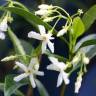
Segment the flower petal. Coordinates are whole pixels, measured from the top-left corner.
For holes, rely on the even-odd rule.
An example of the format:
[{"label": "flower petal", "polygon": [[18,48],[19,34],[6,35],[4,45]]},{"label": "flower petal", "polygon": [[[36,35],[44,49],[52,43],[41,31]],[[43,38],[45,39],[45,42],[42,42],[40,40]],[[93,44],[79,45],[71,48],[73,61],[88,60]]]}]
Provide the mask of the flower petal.
[{"label": "flower petal", "polygon": [[44,76],[44,72],[40,71],[38,71],[34,74],[41,76]]},{"label": "flower petal", "polygon": [[42,35],[46,34],[46,31],[44,26],[40,25],[38,25],[39,31],[40,29],[40,34]]},{"label": "flower petal", "polygon": [[6,16],[0,24],[0,30],[3,31],[7,31],[8,26],[7,23],[7,18]]},{"label": "flower petal", "polygon": [[45,53],[47,45],[46,41],[43,41],[42,44],[42,54]]},{"label": "flower petal", "polygon": [[61,72],[62,74],[62,76],[66,85],[67,85],[71,82],[70,81],[68,77],[68,73],[67,73],[63,71]]},{"label": "flower petal", "polygon": [[53,43],[50,41],[48,41],[48,46],[52,53],[54,53],[54,43]]},{"label": "flower petal", "polygon": [[29,77],[32,87],[35,88],[36,86],[36,84],[33,76],[32,73]]},{"label": "flower petal", "polygon": [[26,72],[27,71],[27,67],[23,64],[19,62],[15,62],[16,65],[20,67],[20,68]]},{"label": "flower petal", "polygon": [[33,31],[32,31],[28,33],[28,37],[31,38],[37,39],[38,40],[42,40],[42,39],[41,35]]},{"label": "flower petal", "polygon": [[5,33],[4,32],[0,32],[0,39],[3,40],[5,39]]},{"label": "flower petal", "polygon": [[24,78],[25,78],[29,75],[25,73],[24,73],[19,75],[15,77],[14,76],[14,81],[18,82]]},{"label": "flower petal", "polygon": [[67,67],[67,65],[65,63],[61,62],[60,62],[55,65],[61,70],[65,70]]},{"label": "flower petal", "polygon": [[57,87],[59,87],[62,83],[63,82],[62,73],[60,73],[58,77],[57,83]]},{"label": "flower petal", "polygon": [[53,64],[51,64],[47,66],[47,69],[50,70],[59,71],[58,67]]},{"label": "flower petal", "polygon": [[58,63],[58,59],[54,57],[48,57],[50,61],[54,64],[57,64]]}]

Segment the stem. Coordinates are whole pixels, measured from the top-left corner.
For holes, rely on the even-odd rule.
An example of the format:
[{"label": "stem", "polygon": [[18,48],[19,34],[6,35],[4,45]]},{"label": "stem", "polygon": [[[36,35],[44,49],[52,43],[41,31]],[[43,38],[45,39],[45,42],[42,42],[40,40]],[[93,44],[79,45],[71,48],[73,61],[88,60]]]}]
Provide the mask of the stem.
[{"label": "stem", "polygon": [[63,83],[61,90],[60,96],[64,96],[65,91],[66,87],[67,86]]},{"label": "stem", "polygon": [[52,30],[48,32],[52,33],[53,32],[56,26],[60,19],[60,16],[55,23],[52,29],[50,29]]},{"label": "stem", "polygon": [[27,95],[25,96],[33,96],[33,88],[31,86],[30,84],[27,92]]}]

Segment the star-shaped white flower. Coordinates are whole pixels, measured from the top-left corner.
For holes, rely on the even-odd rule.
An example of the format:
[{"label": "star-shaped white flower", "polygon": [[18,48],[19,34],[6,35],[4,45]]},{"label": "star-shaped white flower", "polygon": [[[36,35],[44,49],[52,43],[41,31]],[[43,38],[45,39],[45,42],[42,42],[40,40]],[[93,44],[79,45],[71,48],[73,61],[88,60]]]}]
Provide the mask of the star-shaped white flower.
[{"label": "star-shaped white flower", "polygon": [[3,32],[7,31],[8,26],[7,23],[7,17],[5,17],[0,24],[0,39],[3,40],[5,39],[5,33]]},{"label": "star-shaped white flower", "polygon": [[82,74],[81,74],[77,77],[77,81],[75,83],[75,93],[78,93],[81,86],[82,80]]},{"label": "star-shaped white flower", "polygon": [[43,54],[46,50],[47,46],[47,44],[52,53],[54,53],[54,43],[53,43],[50,41],[54,39],[54,36],[53,38],[51,33],[46,33],[44,26],[40,25],[38,25],[40,32],[40,34],[33,31],[29,32],[28,35],[29,38],[33,38],[39,40],[43,41],[42,42],[42,52]]},{"label": "star-shaped white flower", "polygon": [[70,83],[68,82],[70,82],[68,77],[68,73],[65,72],[65,71],[67,67],[67,65],[65,63],[61,62],[59,62],[57,58],[53,57],[49,57],[49,60],[53,63],[47,66],[48,71],[49,70],[52,70],[60,72],[58,78],[57,83],[57,87],[59,87],[62,83],[63,81],[63,79],[66,85]]},{"label": "star-shaped white flower", "polygon": [[23,79],[27,77],[29,77],[29,79],[33,88],[37,87],[36,86],[35,79],[36,81],[35,77],[36,75],[43,76],[44,76],[44,72],[40,71],[38,71],[39,67],[38,59],[34,57],[35,58],[32,58],[30,63],[28,67],[25,65],[19,62],[16,62],[16,65],[20,67],[20,68],[25,72],[21,74],[15,77],[14,76],[14,81],[18,82]]}]

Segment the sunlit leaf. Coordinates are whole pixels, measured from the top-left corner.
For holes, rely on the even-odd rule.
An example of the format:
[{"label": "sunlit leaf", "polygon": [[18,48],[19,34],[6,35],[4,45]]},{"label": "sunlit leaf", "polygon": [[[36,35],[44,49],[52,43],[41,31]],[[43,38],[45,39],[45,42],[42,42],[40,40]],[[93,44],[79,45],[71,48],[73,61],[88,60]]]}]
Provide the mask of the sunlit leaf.
[{"label": "sunlit leaf", "polygon": [[85,29],[84,25],[80,17],[77,17],[73,19],[73,23],[72,28],[73,39],[76,39],[84,33]]},{"label": "sunlit leaf", "polygon": [[96,19],[96,5],[95,5],[91,7],[84,15],[82,19],[85,26],[85,29],[88,30],[95,21]]}]

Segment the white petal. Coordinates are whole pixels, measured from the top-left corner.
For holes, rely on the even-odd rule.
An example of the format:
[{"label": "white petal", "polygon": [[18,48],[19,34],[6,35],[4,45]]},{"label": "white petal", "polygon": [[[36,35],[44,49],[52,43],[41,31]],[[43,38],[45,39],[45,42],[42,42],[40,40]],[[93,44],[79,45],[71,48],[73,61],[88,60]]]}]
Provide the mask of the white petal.
[{"label": "white petal", "polygon": [[32,31],[28,33],[28,37],[31,38],[37,39],[38,40],[42,40],[42,39],[41,35],[33,31]]},{"label": "white petal", "polygon": [[43,41],[42,44],[42,54],[45,53],[47,46],[47,45],[46,41]]},{"label": "white petal", "polygon": [[57,35],[57,37],[64,35],[67,31],[66,29],[63,29],[59,31]]},{"label": "white petal", "polygon": [[48,11],[46,10],[39,10],[35,12],[35,15],[40,15],[40,16],[44,15],[44,16],[48,14]]},{"label": "white petal", "polygon": [[32,87],[35,88],[36,86],[36,84],[33,76],[32,73],[29,77]]},{"label": "white petal", "polygon": [[46,34],[46,31],[44,26],[40,25],[38,25],[39,31],[40,29],[40,34],[42,35]]},{"label": "white petal", "polygon": [[60,73],[58,77],[57,83],[57,87],[59,87],[61,85],[63,81],[62,74]]},{"label": "white petal", "polygon": [[47,69],[50,70],[59,71],[58,67],[55,65],[53,64],[51,64],[47,66]]},{"label": "white petal", "polygon": [[46,10],[48,9],[50,5],[44,4],[42,4],[37,7],[40,9],[45,9],[43,10],[47,9]]},{"label": "white petal", "polygon": [[54,43],[53,43],[50,41],[48,41],[48,46],[52,53],[54,53]]},{"label": "white petal", "polygon": [[70,81],[68,77],[68,73],[67,73],[63,71],[64,72],[61,72],[65,83],[67,86],[70,82]]},{"label": "white petal", "polygon": [[58,59],[54,57],[48,57],[50,61],[54,64],[57,64],[58,63]]},{"label": "white petal", "polygon": [[4,32],[0,32],[0,39],[3,40],[5,39],[5,33]]},{"label": "white petal", "polygon": [[19,75],[15,77],[14,76],[14,81],[18,82],[23,79],[27,77],[29,75],[25,73],[24,73]]},{"label": "white petal", "polygon": [[26,72],[27,71],[27,67],[23,64],[19,62],[15,62],[16,65],[20,67],[20,68]]},{"label": "white petal", "polygon": [[8,26],[7,23],[7,18],[6,16],[0,24],[0,30],[3,31],[7,31]]},{"label": "white petal", "polygon": [[67,67],[67,65],[65,63],[61,62],[60,62],[55,65],[61,70],[65,70]]},{"label": "white petal", "polygon": [[38,71],[34,74],[41,76],[44,76],[44,72]]}]

